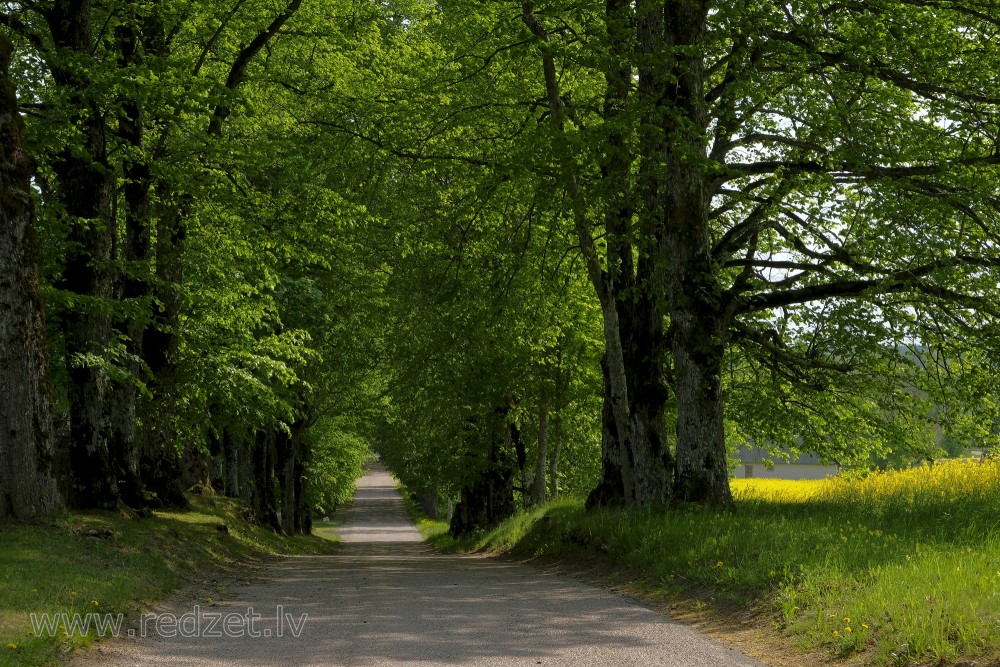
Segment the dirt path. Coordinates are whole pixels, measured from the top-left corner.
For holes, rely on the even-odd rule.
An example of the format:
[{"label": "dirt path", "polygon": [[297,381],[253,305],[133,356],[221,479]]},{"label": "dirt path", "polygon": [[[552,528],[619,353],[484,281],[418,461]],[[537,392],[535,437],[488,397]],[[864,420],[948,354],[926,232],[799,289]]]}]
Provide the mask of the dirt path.
[{"label": "dirt path", "polygon": [[[343,548],[334,556],[288,558],[272,568],[269,581],[227,591],[225,600],[200,611],[232,616],[229,637],[162,637],[106,642],[73,664],[119,666],[148,665],[204,667],[282,665],[392,666],[413,665],[553,665],[579,667],[607,667],[617,665],[695,667],[760,667],[757,663],[637,603],[572,579],[524,566],[472,556],[438,555],[425,545],[407,515],[389,474],[377,469],[360,480],[358,493],[342,528]],[[279,604],[285,617],[279,634],[274,612]],[[262,616],[251,625],[246,615],[249,607]],[[298,638],[290,621],[303,624]],[[262,636],[246,636],[251,629]]]}]

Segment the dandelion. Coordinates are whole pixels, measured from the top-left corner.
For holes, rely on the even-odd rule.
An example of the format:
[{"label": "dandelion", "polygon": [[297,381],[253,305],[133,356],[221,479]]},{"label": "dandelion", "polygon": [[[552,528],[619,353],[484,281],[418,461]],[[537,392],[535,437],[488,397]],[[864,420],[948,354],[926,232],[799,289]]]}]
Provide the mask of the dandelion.
[{"label": "dandelion", "polygon": [[861,626],[863,629],[867,629],[870,627],[867,624],[863,623],[862,622]]},{"label": "dandelion", "polygon": [[13,643],[8,643],[7,646],[8,649],[12,650],[16,650],[17,648],[17,644]]},{"label": "dandelion", "polygon": [[845,634],[849,634],[852,632],[852,628],[849,626],[848,626],[844,628]]},{"label": "dandelion", "polygon": [[836,638],[837,637],[839,637],[839,631],[835,630],[832,632],[832,636]]},{"label": "dandelion", "polygon": [[723,567],[724,563],[720,560],[716,562],[716,567],[719,568]]},{"label": "dandelion", "polygon": [[[33,593],[37,593],[38,591],[38,589],[37,588],[33,588],[32,591]],[[1000,576],[1000,572],[998,572],[998,576]]]},{"label": "dandelion", "polygon": [[93,599],[89,602],[94,606],[99,606],[99,601],[95,599]]},{"label": "dandelion", "polygon": [[849,624],[851,621],[852,620],[848,617],[845,617],[844,616],[843,621],[845,624]]},{"label": "dandelion", "polygon": [[73,591],[71,591],[70,594],[70,596],[75,597],[77,596],[77,592]]},{"label": "dandelion", "polygon": [[205,600],[207,604],[211,604],[213,602],[213,598],[209,597],[205,599]]}]

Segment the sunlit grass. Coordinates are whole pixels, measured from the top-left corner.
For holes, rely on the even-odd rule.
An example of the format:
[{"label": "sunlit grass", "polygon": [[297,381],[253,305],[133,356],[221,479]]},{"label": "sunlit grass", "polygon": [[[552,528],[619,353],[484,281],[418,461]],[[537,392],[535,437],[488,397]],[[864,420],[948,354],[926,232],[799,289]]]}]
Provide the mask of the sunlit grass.
[{"label": "sunlit grass", "polygon": [[[94,637],[36,637],[31,634],[30,613],[124,613],[127,617],[163,597],[166,593],[199,579],[211,580],[223,567],[244,565],[257,558],[280,553],[318,553],[328,551],[332,543],[319,537],[287,538],[247,524],[241,517],[237,501],[195,495],[191,512],[156,512],[152,518],[136,519],[109,512],[68,515],[56,524],[47,527],[5,526],[0,531],[0,667],[59,664],[66,649],[93,643]],[[219,599],[226,594],[213,588],[210,594]]]},{"label": "sunlit grass", "polygon": [[863,479],[834,478],[821,481],[733,480],[735,508],[721,512],[690,508],[660,512],[620,510],[585,512],[580,501],[559,501],[511,519],[493,531],[476,536],[459,546],[492,550],[516,549],[525,554],[573,554],[585,549],[613,567],[641,573],[645,588],[682,595],[704,595],[765,613],[764,631],[784,633],[794,645],[809,649],[824,648],[839,656],[855,655],[872,664],[954,664],[963,660],[996,658],[1000,646],[1000,463],[944,462],[907,471],[874,474]]}]

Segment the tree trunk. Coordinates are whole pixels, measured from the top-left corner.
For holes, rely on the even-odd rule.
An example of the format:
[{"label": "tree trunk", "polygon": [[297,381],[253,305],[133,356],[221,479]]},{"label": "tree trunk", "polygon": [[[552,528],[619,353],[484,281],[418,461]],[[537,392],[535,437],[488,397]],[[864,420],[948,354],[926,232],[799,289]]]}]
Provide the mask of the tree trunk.
[{"label": "tree trunk", "polygon": [[[120,381],[113,383],[110,399],[112,423],[110,448],[118,469],[119,489],[125,502],[133,507],[156,503],[146,493],[141,479],[140,440],[143,435],[136,428],[137,383],[140,378],[144,321],[126,317],[114,323],[116,333],[124,339],[129,358],[128,369],[135,381]],[[150,294],[151,239],[149,221],[151,213],[150,198],[150,170],[143,157],[129,159],[123,167],[125,240],[121,261],[124,270],[121,275],[119,298],[126,304],[144,305]],[[141,155],[145,149],[144,114],[141,105],[134,98],[123,101],[118,123],[117,134],[124,144],[130,147],[133,154]],[[143,56],[139,31],[134,22],[126,22],[116,31],[120,53],[120,66],[124,69],[142,62]]]},{"label": "tree trunk", "polygon": [[562,416],[558,411],[552,418],[552,431],[553,431],[551,452],[548,461],[548,495],[549,499],[555,499],[559,497],[559,470],[560,458],[563,440],[563,435]]},{"label": "tree trunk", "polygon": [[664,157],[666,168],[665,188],[666,222],[663,243],[669,303],[678,410],[675,495],[678,500],[718,506],[731,502],[726,456],[721,379],[726,329],[710,253],[706,188],[707,177],[701,162],[706,154],[704,131],[708,124],[704,96],[704,66],[700,47],[706,32],[707,8],[695,0],[678,0],[669,4],[668,47],[678,47],[673,62],[672,80],[677,82],[666,90],[671,113],[662,115],[662,126],[669,148]]},{"label": "tree trunk", "polygon": [[225,458],[225,452],[221,436],[220,434],[213,432],[208,434],[210,459],[209,464],[209,480],[211,488],[215,494],[224,494],[226,482],[226,472],[227,468]]},{"label": "tree trunk", "polygon": [[281,506],[281,528],[285,533],[290,535],[298,532],[296,525],[301,525],[301,519],[297,519],[297,513],[300,506],[297,495],[301,488],[301,483],[297,480],[296,475],[301,469],[299,462],[299,446],[302,440],[304,422],[298,421],[291,425],[291,435],[280,431],[277,435],[277,459],[280,472],[279,479],[282,493]]},{"label": "tree trunk", "polygon": [[226,497],[239,498],[241,490],[241,458],[246,458],[246,453],[241,449],[228,428],[223,428],[221,437],[223,454],[225,461],[225,467],[223,491]]},{"label": "tree trunk", "polygon": [[620,505],[629,503],[631,499],[626,490],[626,481],[631,481],[626,472],[632,468],[623,468],[622,459],[628,460],[630,454],[628,448],[618,437],[622,431],[617,424],[607,378],[608,373],[606,358],[602,360],[602,368],[605,377],[604,388],[604,399],[602,411],[602,468],[601,479],[597,487],[590,492],[585,504],[587,509]]},{"label": "tree trunk", "polygon": [[[82,67],[67,67],[59,60],[51,68],[55,84],[65,91],[79,115],[75,122],[83,144],[65,150],[55,161],[53,167],[58,179],[60,197],[70,227],[64,270],[57,286],[78,296],[62,317],[69,382],[68,395],[71,430],[69,458],[72,477],[69,487],[70,504],[80,508],[112,508],[119,502],[117,471],[108,442],[111,428],[107,404],[109,385],[107,376],[93,360],[105,358],[110,335],[110,320],[99,303],[111,297],[111,276],[110,267],[113,233],[111,206],[114,188],[114,173],[107,159],[107,129],[100,106],[88,94],[89,82],[81,77]],[[56,47],[84,58],[89,58],[91,46],[91,0],[55,0],[47,15],[49,27]]]},{"label": "tree trunk", "polygon": [[234,446],[239,452],[237,463],[239,484],[237,497],[239,497],[250,515],[250,520],[255,520],[254,509],[257,505],[254,469],[254,460],[258,450],[255,434],[252,441],[247,435],[242,435],[238,440],[234,439]]},{"label": "tree trunk", "polygon": [[312,524],[311,512],[306,494],[306,464],[310,456],[310,450],[306,433],[308,425],[307,421],[300,422],[296,448],[296,460],[293,473],[294,481],[294,533],[306,535],[311,534]]},{"label": "tree trunk", "polygon": [[[628,410],[622,415],[604,410],[605,419],[613,419],[616,424],[604,423],[602,445],[612,448],[603,455],[601,491],[590,498],[598,504],[638,503],[643,505],[662,501],[669,492],[670,461],[662,458],[662,405],[656,405],[665,395],[660,386],[662,357],[656,349],[662,342],[662,318],[653,305],[655,292],[649,281],[652,266],[647,229],[641,229],[637,239],[633,228],[636,211],[633,196],[632,153],[627,132],[620,117],[628,112],[630,94],[633,87],[633,70],[628,45],[632,44],[635,27],[632,5],[628,0],[606,0],[605,20],[608,36],[609,67],[605,71],[606,88],[602,112],[609,131],[601,161],[602,181],[608,185],[605,220],[608,248],[608,279],[618,316],[622,382],[626,383]],[[609,357],[605,362],[606,399],[612,397],[615,367]],[[621,480],[609,480],[604,475],[619,475]],[[622,429],[616,436],[613,429]]]},{"label": "tree trunk", "polygon": [[32,521],[49,517],[62,506],[53,472],[54,428],[43,310],[40,292],[38,245],[34,227],[34,207],[31,195],[31,179],[35,171],[35,164],[26,151],[23,140],[23,122],[19,113],[14,87],[9,77],[9,68],[13,45],[5,35],[0,34],[0,435],[0,520]]},{"label": "tree trunk", "polygon": [[[604,430],[612,429],[617,432],[611,442],[628,444],[629,436],[629,396],[622,341],[622,328],[614,281],[616,259],[613,255],[616,245],[609,238],[609,268],[606,272],[602,267],[586,205],[581,194],[575,165],[568,161],[563,163],[565,187],[571,201],[573,218],[589,280],[594,288],[601,307],[605,344],[605,399],[610,403],[613,419],[604,423]],[[528,0],[522,4],[522,19],[528,29],[540,40],[546,96],[550,114],[558,132],[564,132],[564,109],[554,55],[550,46],[550,36],[534,14],[534,2]],[[597,489],[609,490],[621,486],[623,497],[630,499],[634,496],[631,456],[618,457],[618,479],[603,479],[589,499],[599,500],[607,496]],[[617,259],[624,261],[627,254],[623,253]],[[603,472],[614,472],[606,467]],[[612,451],[606,458],[615,456]]]},{"label": "tree trunk", "polygon": [[468,533],[478,528],[493,526],[516,513],[514,490],[515,463],[503,450],[503,441],[510,435],[505,435],[506,427],[515,428],[504,423],[509,406],[495,411],[489,434],[489,443],[485,467],[479,475],[461,489],[460,500],[450,520],[450,532],[456,536]]},{"label": "tree trunk", "polygon": [[436,491],[420,490],[415,495],[415,499],[425,516],[433,520],[439,519],[439,497]]},{"label": "tree trunk", "polygon": [[[148,384],[149,394],[142,402],[143,426],[142,466],[145,485],[167,504],[183,506],[184,500],[180,461],[177,449],[177,383],[176,378],[179,350],[178,328],[182,301],[179,287],[183,277],[182,255],[186,232],[181,204],[161,206],[156,218],[156,274],[158,302],[153,304],[151,316],[142,337],[143,358],[153,376]],[[171,202],[171,194],[166,191],[160,193],[162,202]]]},{"label": "tree trunk", "polygon": [[255,521],[260,525],[270,527],[277,532],[282,532],[282,528],[278,518],[274,484],[275,478],[275,465],[276,431],[258,431],[255,438],[252,466],[253,482],[252,509]]},{"label": "tree trunk", "polygon": [[663,103],[664,92],[669,88],[670,76],[666,66],[665,39],[665,17],[662,2],[639,1],[636,6],[638,100],[641,111],[639,138],[641,156],[638,178],[639,199],[636,278],[634,287],[626,297],[630,300],[628,333],[622,333],[629,380],[630,410],[630,445],[634,467],[636,504],[642,507],[666,503],[670,498],[675,465],[664,434],[664,413],[668,396],[664,366],[667,354],[664,320],[661,244],[665,204],[664,177],[662,162],[666,147],[661,130],[663,118],[669,111]]},{"label": "tree trunk", "polygon": [[563,407],[563,383],[562,352],[562,342],[560,342],[557,352],[554,380],[554,402],[555,412],[552,418],[552,428],[553,434],[551,451],[548,463],[549,497],[554,500],[559,494],[558,480],[559,462],[562,447],[563,433],[562,413]]},{"label": "tree trunk", "polygon": [[542,505],[546,499],[546,477],[549,428],[549,397],[543,388],[539,398],[538,432],[536,457],[534,475],[531,485],[531,505]]},{"label": "tree trunk", "polygon": [[188,442],[184,447],[180,459],[181,485],[184,490],[200,493],[204,493],[212,490],[211,479],[211,453],[203,450],[198,442]]}]

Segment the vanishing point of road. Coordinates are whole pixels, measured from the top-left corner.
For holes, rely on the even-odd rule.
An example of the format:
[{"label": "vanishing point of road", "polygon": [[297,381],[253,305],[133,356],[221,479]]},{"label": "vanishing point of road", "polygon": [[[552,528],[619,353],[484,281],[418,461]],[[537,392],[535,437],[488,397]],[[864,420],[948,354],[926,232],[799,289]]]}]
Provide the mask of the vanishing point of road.
[{"label": "vanishing point of road", "polygon": [[[390,475],[377,466],[359,481],[357,494],[340,532],[343,543],[334,555],[291,557],[269,567],[263,581],[227,589],[223,599],[200,611],[231,616],[232,623],[252,609],[261,616],[255,623],[256,638],[234,631],[227,637],[176,636],[105,641],[79,656],[76,665],[191,667],[336,666],[394,667],[426,665],[604,667],[616,666],[713,667],[762,667],[758,663],[643,605],[572,578],[528,566],[477,556],[437,554],[425,544],[410,520]],[[280,604],[285,618],[280,638],[274,612]],[[296,638],[293,630],[304,614],[308,614]],[[178,615],[190,610],[170,609]]]}]

